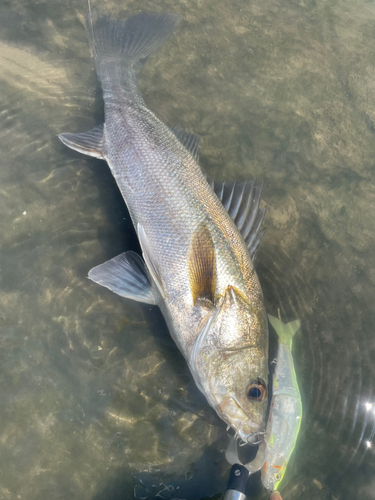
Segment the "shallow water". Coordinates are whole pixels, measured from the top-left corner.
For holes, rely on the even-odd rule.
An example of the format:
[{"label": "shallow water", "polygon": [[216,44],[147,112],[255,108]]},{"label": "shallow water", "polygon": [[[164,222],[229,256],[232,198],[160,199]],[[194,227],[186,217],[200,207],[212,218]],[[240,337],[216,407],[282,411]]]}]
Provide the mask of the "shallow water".
[{"label": "shallow water", "polygon": [[[158,498],[195,500],[217,495],[224,490],[229,469],[223,453],[226,443],[226,429],[194,385],[186,364],[170,337],[159,310],[120,298],[86,279],[89,269],[125,250],[138,248],[129,216],[105,163],[84,157],[64,147],[55,136],[62,131],[85,131],[102,120],[102,104],[83,24],[84,1],[54,2],[3,2],[0,8],[0,224],[1,230],[0,347],[0,498],[6,500]],[[140,82],[148,105],[170,125],[178,125],[201,135],[200,161],[207,174],[218,179],[261,179],[264,184],[263,198],[268,205],[265,234],[256,260],[268,311],[275,315],[279,307],[284,321],[300,318],[303,325],[293,344],[296,367],[304,404],[304,415],[299,439],[281,488],[284,499],[375,499],[375,457],[372,443],[375,435],[374,341],[375,223],[375,4],[371,1],[319,0],[291,1],[263,0],[228,2],[223,0],[149,1],[121,3],[107,2],[105,8],[116,14],[127,8],[132,13],[149,10],[179,12],[184,19],[171,40],[145,65]]]}]

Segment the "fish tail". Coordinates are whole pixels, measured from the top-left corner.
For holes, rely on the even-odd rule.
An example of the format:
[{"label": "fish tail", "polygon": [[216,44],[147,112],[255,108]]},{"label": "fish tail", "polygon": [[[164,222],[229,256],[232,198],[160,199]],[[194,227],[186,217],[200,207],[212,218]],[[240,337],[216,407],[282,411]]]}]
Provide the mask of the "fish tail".
[{"label": "fish tail", "polygon": [[142,13],[121,22],[108,15],[99,16],[97,11],[90,8],[86,15],[86,28],[90,41],[91,49],[95,60],[96,72],[104,90],[117,86],[121,86],[125,89],[136,90],[136,81],[138,73],[146,59],[161,46],[172,33],[180,20],[180,16],[172,14]]},{"label": "fish tail", "polygon": [[292,342],[292,338],[299,329],[301,325],[300,320],[295,320],[286,324],[285,324],[279,319],[268,314],[269,321],[276,332],[279,338],[280,342],[286,345],[290,345],[291,347]]}]

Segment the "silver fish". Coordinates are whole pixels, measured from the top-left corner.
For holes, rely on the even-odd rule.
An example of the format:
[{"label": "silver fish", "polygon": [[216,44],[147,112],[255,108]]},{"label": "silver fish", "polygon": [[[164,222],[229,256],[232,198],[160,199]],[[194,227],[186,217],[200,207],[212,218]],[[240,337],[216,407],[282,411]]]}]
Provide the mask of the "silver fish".
[{"label": "silver fish", "polygon": [[302,402],[296,376],[292,354],[292,340],[294,335],[299,329],[301,324],[300,320],[295,320],[289,323],[285,324],[278,318],[268,315],[269,320],[279,338],[278,354],[273,379],[273,393],[265,438],[260,444],[256,457],[251,462],[243,463],[239,456],[238,439],[231,437],[226,450],[227,461],[232,465],[236,463],[244,465],[251,474],[261,470],[261,480],[266,489],[273,492],[270,498],[282,498],[276,492],[285,474],[288,462],[295,447],[301,424],[302,414]]},{"label": "silver fish", "polygon": [[105,123],[85,133],[59,135],[60,140],[72,149],[107,161],[128,208],[141,245],[143,260],[133,252],[126,252],[91,270],[88,277],[126,298],[160,306],[174,340],[187,361],[196,383],[218,415],[245,441],[255,441],[264,433],[267,402],[268,350],[268,327],[262,292],[252,260],[262,235],[259,231],[266,210],[259,208],[261,188],[253,183],[208,183],[197,162],[198,136],[167,127],[147,108],[137,86],[137,75],[143,63],[173,32],[180,19],[177,15],[144,13],[120,22],[94,12],[85,19],[98,77],[101,83],[105,107]]},{"label": "silver fish", "polygon": [[279,338],[279,345],[276,366],[273,383],[273,395],[265,439],[266,453],[266,460],[262,468],[261,476],[263,484],[268,490],[277,490],[284,476],[289,459],[295,447],[301,424],[302,414],[302,403],[292,356],[292,341],[294,334],[299,330],[301,323],[299,319],[285,324],[278,318],[268,315],[269,320]]}]

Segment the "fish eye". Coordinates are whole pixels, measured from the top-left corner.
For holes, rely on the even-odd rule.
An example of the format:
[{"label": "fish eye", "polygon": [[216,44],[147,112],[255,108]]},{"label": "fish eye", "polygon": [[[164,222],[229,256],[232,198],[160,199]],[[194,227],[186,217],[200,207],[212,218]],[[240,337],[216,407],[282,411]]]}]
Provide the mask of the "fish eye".
[{"label": "fish eye", "polygon": [[266,392],[266,385],[264,381],[260,379],[256,379],[249,385],[246,392],[247,394],[247,398],[250,400],[261,401],[265,398]]},{"label": "fish eye", "polygon": [[275,479],[276,481],[280,481],[280,474],[275,474]]}]

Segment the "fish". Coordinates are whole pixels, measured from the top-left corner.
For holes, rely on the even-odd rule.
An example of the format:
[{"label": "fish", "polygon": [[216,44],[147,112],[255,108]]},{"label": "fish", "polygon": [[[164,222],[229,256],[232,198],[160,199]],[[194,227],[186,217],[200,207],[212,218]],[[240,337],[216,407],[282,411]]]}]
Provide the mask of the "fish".
[{"label": "fish", "polygon": [[285,324],[280,319],[268,314],[269,321],[278,335],[279,342],[276,366],[273,379],[273,392],[269,416],[264,443],[266,449],[265,454],[265,462],[261,470],[261,479],[264,486],[271,491],[277,490],[285,474],[288,462],[295,447],[301,424],[303,408],[292,355],[292,341],[294,334],[300,329],[301,323],[299,319]]},{"label": "fish", "polygon": [[238,463],[246,467],[251,474],[261,470],[261,478],[263,485],[277,497],[276,492],[285,474],[288,461],[295,447],[301,424],[303,408],[292,356],[292,338],[300,328],[301,324],[300,320],[295,320],[289,323],[285,324],[279,319],[268,314],[269,320],[279,338],[278,353],[275,361],[276,365],[273,377],[273,389],[268,421],[264,439],[260,444],[255,458],[244,464],[239,455],[239,447],[237,436],[231,436],[225,454],[227,461],[232,465]]},{"label": "fish", "polygon": [[133,251],[127,251],[90,270],[88,277],[93,281],[128,299],[159,306],[174,341],[186,360],[196,384],[219,416],[244,442],[255,443],[263,438],[266,423],[268,367],[268,325],[262,290],[253,262],[263,232],[260,228],[265,215],[265,207],[260,207],[262,186],[250,181],[240,183],[208,181],[198,163],[199,136],[166,125],[147,107],[138,89],[137,79],[144,62],[167,40],[179,23],[181,17],[174,14],[142,13],[122,21],[91,9],[86,16],[86,28],[104,101],[105,122],[88,132],[59,134],[59,138],[68,147],[81,153],[106,161],[128,208],[141,247],[142,257]]}]

